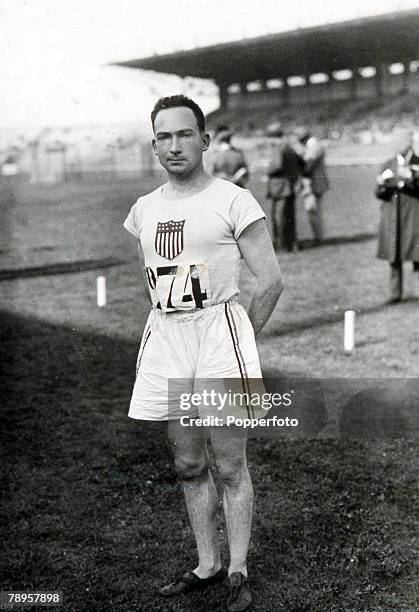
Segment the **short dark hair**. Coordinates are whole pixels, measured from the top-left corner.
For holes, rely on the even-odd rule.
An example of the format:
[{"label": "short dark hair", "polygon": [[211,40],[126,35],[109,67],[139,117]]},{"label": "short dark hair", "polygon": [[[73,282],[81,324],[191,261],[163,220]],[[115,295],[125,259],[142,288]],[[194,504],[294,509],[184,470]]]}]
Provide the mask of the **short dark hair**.
[{"label": "short dark hair", "polygon": [[160,98],[156,103],[151,114],[151,122],[154,130],[155,119],[159,111],[171,108],[182,107],[186,107],[191,109],[196,119],[198,127],[201,132],[205,132],[205,118],[202,110],[196,102],[189,98],[181,94]]}]

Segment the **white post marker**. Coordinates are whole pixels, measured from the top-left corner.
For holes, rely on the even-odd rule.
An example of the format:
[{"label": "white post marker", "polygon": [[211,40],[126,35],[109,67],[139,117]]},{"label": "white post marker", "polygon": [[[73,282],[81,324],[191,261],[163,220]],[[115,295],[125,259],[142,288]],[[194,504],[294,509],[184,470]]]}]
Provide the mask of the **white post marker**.
[{"label": "white post marker", "polygon": [[344,318],[344,349],[346,353],[351,353],[354,348],[354,334],[355,314],[355,310],[349,310],[345,311]]},{"label": "white post marker", "polygon": [[102,307],[106,306],[106,277],[104,276],[101,276],[97,277],[97,305],[98,307]]}]

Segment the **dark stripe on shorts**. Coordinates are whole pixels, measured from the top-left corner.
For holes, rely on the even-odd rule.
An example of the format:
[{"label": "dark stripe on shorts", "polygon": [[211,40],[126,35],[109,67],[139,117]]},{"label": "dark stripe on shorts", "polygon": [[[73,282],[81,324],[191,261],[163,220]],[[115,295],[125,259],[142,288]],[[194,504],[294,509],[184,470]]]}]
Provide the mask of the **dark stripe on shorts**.
[{"label": "dark stripe on shorts", "polygon": [[[232,312],[230,304],[228,304],[228,309],[233,323],[233,327],[237,341],[237,346],[239,354],[242,360],[243,367],[244,373],[244,380],[246,388],[246,392],[248,393],[249,398],[251,398],[251,390],[247,372],[246,363],[241,351],[240,347],[238,334],[234,316],[233,312]],[[254,412],[253,407],[254,406],[250,405],[251,416],[254,417]]]},{"label": "dark stripe on shorts", "polygon": [[[233,315],[230,308],[229,304],[225,302],[225,313],[235,353],[239,368],[242,383],[243,391],[250,398],[248,378],[244,359],[240,349],[239,341],[236,327]],[[246,407],[249,419],[251,416],[249,406],[246,402]],[[250,409],[253,413],[253,409],[251,406]]]},{"label": "dark stripe on shorts", "polygon": [[144,352],[145,348],[150,336],[151,336],[151,328],[147,328],[149,329],[146,332],[146,333],[143,345],[137,361],[136,374],[136,379],[138,375],[141,362]]}]

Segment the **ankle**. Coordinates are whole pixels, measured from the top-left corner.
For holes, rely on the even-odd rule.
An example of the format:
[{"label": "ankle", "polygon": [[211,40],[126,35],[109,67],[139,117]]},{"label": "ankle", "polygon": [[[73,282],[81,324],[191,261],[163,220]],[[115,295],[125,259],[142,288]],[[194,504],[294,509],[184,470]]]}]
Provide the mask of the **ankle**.
[{"label": "ankle", "polygon": [[222,565],[220,560],[211,564],[207,564],[209,563],[204,564],[200,563],[197,568],[192,571],[200,578],[207,578],[217,573],[221,569]]},{"label": "ankle", "polygon": [[248,577],[247,568],[245,565],[236,565],[234,566],[230,566],[228,572],[228,577],[229,577],[234,573],[240,573],[246,578]]}]

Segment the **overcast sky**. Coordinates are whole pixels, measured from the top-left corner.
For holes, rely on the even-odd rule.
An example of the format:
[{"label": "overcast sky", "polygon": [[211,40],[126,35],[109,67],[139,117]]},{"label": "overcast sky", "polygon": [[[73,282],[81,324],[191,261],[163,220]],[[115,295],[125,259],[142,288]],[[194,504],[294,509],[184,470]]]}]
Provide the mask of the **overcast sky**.
[{"label": "overcast sky", "polygon": [[[392,11],[419,7],[419,0],[347,0],[343,3],[332,0],[175,0],[39,0],[0,0],[0,74],[2,93],[0,97],[0,127],[10,127],[115,122],[140,122],[147,120],[150,108],[156,96],[178,92],[183,83],[177,78],[166,79],[138,71],[106,66],[108,62],[142,57],[221,42],[340,20]],[[207,112],[215,105],[213,91],[208,86],[206,94],[199,98]]]}]

